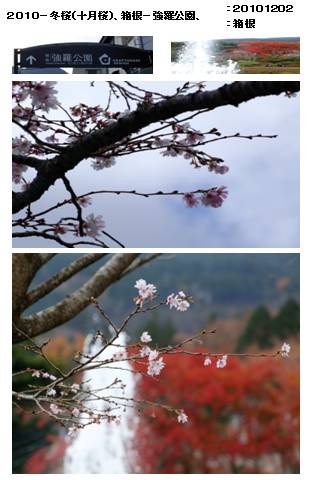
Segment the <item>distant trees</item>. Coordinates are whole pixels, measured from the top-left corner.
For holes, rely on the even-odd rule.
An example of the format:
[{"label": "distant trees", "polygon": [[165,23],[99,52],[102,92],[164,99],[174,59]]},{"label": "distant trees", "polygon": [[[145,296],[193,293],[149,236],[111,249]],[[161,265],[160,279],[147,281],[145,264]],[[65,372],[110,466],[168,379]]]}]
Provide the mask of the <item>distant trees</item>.
[{"label": "distant trees", "polygon": [[274,339],[284,339],[290,336],[298,334],[300,329],[300,307],[298,302],[293,299],[288,299],[281,307],[277,314],[272,316],[267,307],[262,305],[255,309],[251,315],[245,329],[240,338],[237,346],[237,350],[240,351],[252,344],[256,344],[261,348],[268,348],[272,346]]}]

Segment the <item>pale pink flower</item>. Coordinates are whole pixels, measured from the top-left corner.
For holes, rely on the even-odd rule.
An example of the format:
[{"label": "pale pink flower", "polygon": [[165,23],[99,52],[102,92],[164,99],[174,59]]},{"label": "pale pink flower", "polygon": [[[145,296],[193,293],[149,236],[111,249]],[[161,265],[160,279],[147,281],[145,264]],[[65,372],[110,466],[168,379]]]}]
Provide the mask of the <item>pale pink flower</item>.
[{"label": "pale pink flower", "polygon": [[171,141],[172,140],[160,138],[159,137],[155,137],[153,141],[153,145],[156,147],[164,147],[170,145]]},{"label": "pale pink flower", "polygon": [[87,196],[85,196],[78,198],[77,201],[80,206],[84,208],[84,207],[88,207],[87,206],[92,204],[92,200],[91,197]]},{"label": "pale pink flower", "polygon": [[80,385],[76,383],[74,383],[73,385],[72,383],[71,390],[73,393],[77,393],[80,387]]},{"label": "pale pink flower", "polygon": [[196,206],[199,204],[199,200],[196,197],[194,193],[185,193],[183,196],[183,200],[184,200],[187,206],[191,208]]},{"label": "pale pink flower", "polygon": [[172,146],[168,146],[165,150],[160,153],[164,156],[168,156],[175,157],[181,154],[183,152],[176,148],[175,148]]},{"label": "pale pink flower", "polygon": [[75,407],[76,408],[73,408],[72,412],[71,412],[74,417],[78,417],[80,414],[80,413],[79,409]]},{"label": "pale pink flower", "polygon": [[68,229],[65,227],[61,225],[58,224],[54,226],[54,233],[57,235],[62,235],[66,233],[67,233]]},{"label": "pale pink flower", "polygon": [[150,347],[149,347],[146,345],[142,347],[139,352],[140,353],[140,357],[144,357],[149,356],[149,355],[151,351]]},{"label": "pale pink flower", "polygon": [[12,150],[13,154],[20,155],[25,155],[29,154],[32,146],[32,143],[27,139],[23,136],[19,137],[16,137],[12,139]]},{"label": "pale pink flower", "polygon": [[210,357],[206,357],[204,360],[204,366],[210,366],[212,363],[212,359],[211,361]]},{"label": "pale pink flower", "polygon": [[159,355],[159,352],[156,350],[151,350],[150,348],[149,357],[149,361],[153,361],[157,359]]},{"label": "pale pink flower", "polygon": [[204,135],[200,132],[196,130],[192,130],[194,131],[189,131],[186,136],[185,142],[189,144],[194,144],[201,141],[203,139]]},{"label": "pale pink flower", "polygon": [[148,332],[146,331],[147,332],[143,332],[140,338],[140,341],[143,343],[148,343],[152,341],[152,338]]},{"label": "pale pink flower", "polygon": [[42,372],[42,377],[45,378],[50,378],[50,374],[48,372],[44,372],[43,374]]},{"label": "pale pink flower", "polygon": [[135,299],[135,303],[141,307],[142,307],[144,301],[151,301],[154,297],[157,291],[157,288],[152,284],[147,284],[147,282],[143,279],[141,279],[136,281],[134,287],[138,289],[139,296]]},{"label": "pale pink flower", "polygon": [[228,172],[229,171],[229,167],[225,165],[221,165],[217,164],[214,169],[214,172],[218,174],[224,174]]},{"label": "pale pink flower", "polygon": [[48,396],[56,396],[56,392],[57,393],[55,389],[54,388],[50,388],[49,390],[48,388],[47,395]]},{"label": "pale pink flower", "polygon": [[162,357],[158,358],[160,359],[150,361],[148,366],[147,373],[149,376],[155,376],[159,375],[162,369],[164,368],[165,364]]},{"label": "pale pink flower", "polygon": [[52,381],[56,380],[56,377],[54,375],[50,374],[49,377]]},{"label": "pale pink flower", "polygon": [[14,162],[12,162],[12,181],[17,184],[21,182],[23,178],[23,173],[26,172],[28,167],[24,165],[18,164]]},{"label": "pale pink flower", "polygon": [[188,417],[183,410],[181,410],[177,418],[178,422],[183,424],[188,422]]},{"label": "pale pink flower", "polygon": [[177,304],[176,309],[177,311],[181,311],[182,312],[187,311],[190,306],[190,303],[188,301],[184,300],[179,300]]},{"label": "pale pink flower", "polygon": [[50,409],[54,415],[57,415],[62,412],[62,408],[61,410],[56,404],[50,404]]},{"label": "pale pink flower", "polygon": [[223,355],[222,357],[217,360],[216,367],[219,368],[224,368],[227,364],[227,357],[228,357],[227,355]]},{"label": "pale pink flower", "polygon": [[40,378],[41,374],[41,372],[37,370],[36,370],[32,373],[32,377]]},{"label": "pale pink flower", "polygon": [[222,206],[224,199],[226,199],[228,195],[228,190],[227,192],[226,187],[220,187],[217,189],[210,190],[202,194],[201,199],[202,204],[206,206],[210,206],[214,208],[218,208]]},{"label": "pale pink flower", "polygon": [[105,227],[105,223],[102,216],[100,215],[99,215],[95,217],[94,214],[91,214],[86,217],[86,219],[84,223],[84,227],[85,235],[95,238],[98,236]]},{"label": "pale pink flower", "polygon": [[59,103],[56,97],[57,91],[54,87],[57,82],[53,82],[42,82],[36,83],[35,87],[32,89],[30,94],[32,99],[32,105],[36,108],[38,108],[48,113],[50,109],[55,109],[58,107]]},{"label": "pale pink flower", "polygon": [[169,305],[169,309],[174,308],[178,311],[185,311],[190,307],[190,303],[186,300],[187,297],[184,292],[181,291],[177,294],[170,294],[167,298],[166,304]]},{"label": "pale pink flower", "polygon": [[113,157],[102,157],[98,156],[100,157],[95,157],[92,161],[91,166],[92,166],[94,170],[101,170],[105,168],[109,168],[116,164],[115,158]]},{"label": "pale pink flower", "polygon": [[280,355],[283,357],[288,357],[289,355],[290,349],[291,351],[291,346],[285,342],[284,342],[282,346],[280,351]]}]

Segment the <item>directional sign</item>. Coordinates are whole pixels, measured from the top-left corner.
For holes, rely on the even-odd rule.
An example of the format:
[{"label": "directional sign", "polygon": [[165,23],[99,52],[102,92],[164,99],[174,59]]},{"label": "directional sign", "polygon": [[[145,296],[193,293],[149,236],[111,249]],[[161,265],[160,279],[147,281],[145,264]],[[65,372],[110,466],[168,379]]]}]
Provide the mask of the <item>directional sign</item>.
[{"label": "directional sign", "polygon": [[152,66],[152,51],[137,48],[95,43],[60,43],[56,44],[51,44],[35,46],[23,49],[17,50],[19,56],[18,63],[18,67],[27,67],[31,66],[39,68],[50,67],[66,67],[71,68],[78,67],[99,68],[103,67],[128,69],[133,67],[146,68]]}]

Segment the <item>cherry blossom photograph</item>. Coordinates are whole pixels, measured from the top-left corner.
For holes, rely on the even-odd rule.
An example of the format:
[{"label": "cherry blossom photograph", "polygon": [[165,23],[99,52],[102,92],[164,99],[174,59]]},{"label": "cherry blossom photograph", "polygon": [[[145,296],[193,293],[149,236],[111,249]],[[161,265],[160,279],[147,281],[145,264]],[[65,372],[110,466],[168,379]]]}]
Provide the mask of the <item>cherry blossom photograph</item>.
[{"label": "cherry blossom photograph", "polygon": [[50,81],[14,81],[13,86],[13,138],[12,142],[13,214],[13,247],[22,248],[128,247],[139,248],[186,248],[190,247],[243,248],[299,248],[299,81],[180,82]]},{"label": "cherry blossom photograph", "polygon": [[300,473],[299,452],[300,401],[299,392],[299,362],[300,302],[299,253],[110,253],[14,253],[12,257],[13,293],[12,352],[13,449],[12,470],[14,474],[293,474]]}]

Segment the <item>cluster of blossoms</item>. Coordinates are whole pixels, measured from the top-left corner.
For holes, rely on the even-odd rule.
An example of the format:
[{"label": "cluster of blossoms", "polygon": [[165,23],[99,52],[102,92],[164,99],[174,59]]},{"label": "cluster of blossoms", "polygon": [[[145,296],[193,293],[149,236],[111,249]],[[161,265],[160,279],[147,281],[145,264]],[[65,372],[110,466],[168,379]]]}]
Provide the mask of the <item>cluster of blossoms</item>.
[{"label": "cluster of blossoms", "polygon": [[226,187],[222,186],[217,188],[213,188],[205,192],[199,194],[191,193],[187,193],[183,195],[183,199],[188,207],[192,208],[197,206],[200,204],[214,208],[218,208],[222,206],[224,200],[227,198],[228,194]]},{"label": "cluster of blossoms", "polygon": [[50,109],[55,109],[59,106],[59,102],[56,96],[57,92],[55,88],[56,82],[49,81],[47,82],[30,82],[14,82],[13,87],[13,97],[17,103],[26,100],[27,98],[31,98],[31,103],[34,109],[40,109],[48,113]]},{"label": "cluster of blossoms", "polygon": [[114,157],[110,156],[98,156],[94,158],[91,163],[92,168],[97,171],[105,168],[109,168],[115,165],[116,161]]},{"label": "cluster of blossoms", "polygon": [[93,213],[87,216],[83,224],[84,230],[85,235],[95,238],[100,234],[105,227],[105,223],[103,219],[102,215],[95,216]]},{"label": "cluster of blossoms", "polygon": [[[216,363],[216,367],[218,368],[222,368],[226,367],[227,363],[228,355],[224,354],[226,355],[223,355],[219,358],[218,359]],[[204,366],[209,366],[213,363],[210,357],[208,355],[204,360]]]},{"label": "cluster of blossoms", "polygon": [[135,303],[140,306],[141,309],[142,307],[144,302],[153,300],[154,297],[157,291],[157,288],[152,284],[147,284],[147,283],[144,279],[140,279],[138,280],[137,280],[134,286],[138,291],[138,297],[135,298]]},{"label": "cluster of blossoms", "polygon": [[[147,374],[150,376],[158,376],[165,365],[163,357],[159,357],[159,352],[150,348],[149,346],[145,345],[140,349],[140,356],[143,358],[148,357],[148,363]],[[143,332],[139,340],[143,343],[148,343],[152,341],[152,338],[148,332]]]},{"label": "cluster of blossoms", "polygon": [[173,294],[175,293],[170,294],[167,298],[166,304],[169,305],[170,309],[174,308],[178,311],[184,312],[185,311],[190,307],[190,303],[187,301],[187,297],[183,291],[181,291],[177,293],[179,294]]},{"label": "cluster of blossoms", "polygon": [[39,370],[34,370],[32,374],[32,377],[39,378],[49,379],[53,381],[57,380],[55,379],[57,378],[53,375],[47,372],[43,372]]}]

